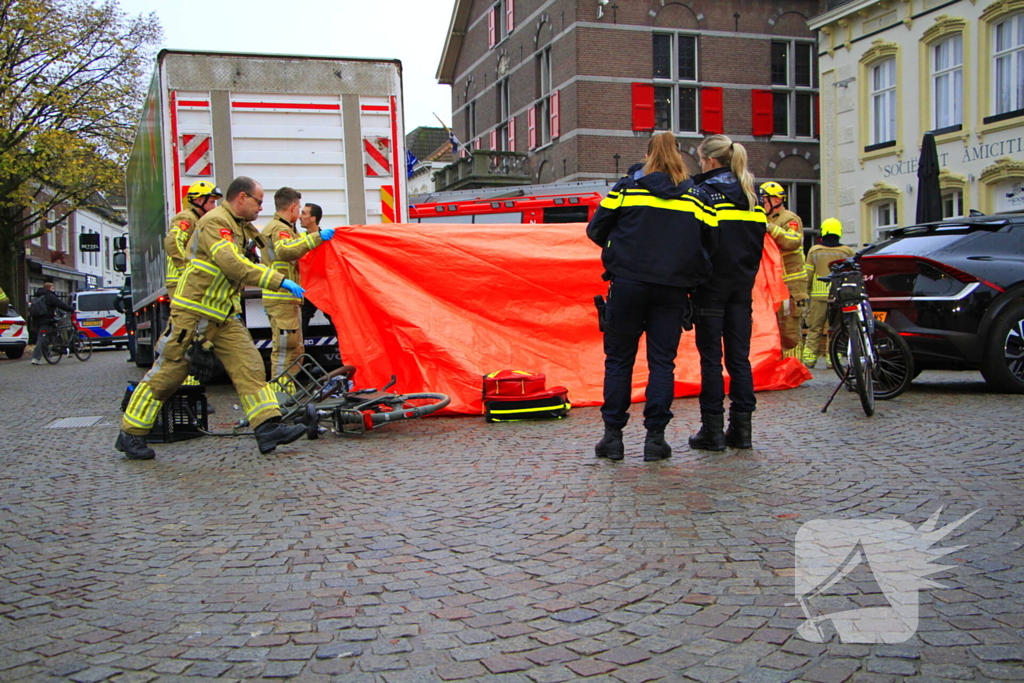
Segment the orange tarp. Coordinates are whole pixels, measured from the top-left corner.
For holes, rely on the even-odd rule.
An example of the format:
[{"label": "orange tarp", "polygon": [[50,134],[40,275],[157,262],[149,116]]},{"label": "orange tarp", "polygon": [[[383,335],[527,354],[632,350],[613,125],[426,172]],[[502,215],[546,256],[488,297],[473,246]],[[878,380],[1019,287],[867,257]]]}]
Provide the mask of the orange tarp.
[{"label": "orange tarp", "polygon": [[[335,321],[343,361],[359,367],[359,386],[383,386],[393,373],[399,378],[394,390],[404,393],[430,391],[451,395],[450,412],[481,414],[481,375],[506,368],[546,373],[549,386],[566,385],[572,405],[601,405],[604,359],[593,296],[606,293],[599,248],[586,238],[584,224],[410,225],[395,224],[339,227],[333,240],[304,257],[299,264],[307,297]],[[778,247],[769,238],[755,289],[751,354],[756,390],[792,389],[811,376],[797,359],[780,359],[780,342],[774,310],[785,295]],[[676,397],[699,394],[700,372],[693,332],[684,333],[676,366]],[[647,377],[646,352],[641,342],[633,379],[633,401],[642,401]]]}]

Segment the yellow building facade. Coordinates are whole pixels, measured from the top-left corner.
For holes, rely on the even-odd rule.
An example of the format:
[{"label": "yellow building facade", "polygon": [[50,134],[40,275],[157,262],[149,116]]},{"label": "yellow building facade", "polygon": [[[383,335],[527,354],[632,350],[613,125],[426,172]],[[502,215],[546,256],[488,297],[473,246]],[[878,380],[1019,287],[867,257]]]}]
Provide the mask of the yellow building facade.
[{"label": "yellow building facade", "polygon": [[1024,211],[1024,0],[850,0],[827,3],[830,9],[809,22],[819,37],[822,216],[837,216],[845,226],[844,243],[860,245],[878,241],[890,229],[915,223],[918,160],[923,133],[934,132],[941,166],[944,216],[967,215],[972,209],[987,213]]}]

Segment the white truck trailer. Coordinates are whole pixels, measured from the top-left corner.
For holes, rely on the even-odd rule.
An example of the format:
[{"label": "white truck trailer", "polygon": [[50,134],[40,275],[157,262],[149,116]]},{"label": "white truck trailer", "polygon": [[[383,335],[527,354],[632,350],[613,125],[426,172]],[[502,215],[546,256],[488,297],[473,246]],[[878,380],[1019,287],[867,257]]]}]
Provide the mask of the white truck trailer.
[{"label": "white truck trailer", "polygon": [[[301,191],[304,202],[319,204],[324,211],[321,227],[406,221],[405,156],[401,70],[399,60],[388,60],[162,50],[159,55],[126,172],[130,257],[138,366],[152,365],[154,344],[168,318],[163,241],[171,217],[181,210],[185,191],[196,180],[210,180],[225,190],[234,177],[246,175],[260,182],[265,191],[264,211],[254,223],[261,228],[273,216],[273,194],[285,185]],[[329,366],[336,366],[340,358],[334,331],[318,313],[306,341],[307,351]],[[243,291],[245,321],[265,357],[270,351],[270,329],[257,288]]]}]

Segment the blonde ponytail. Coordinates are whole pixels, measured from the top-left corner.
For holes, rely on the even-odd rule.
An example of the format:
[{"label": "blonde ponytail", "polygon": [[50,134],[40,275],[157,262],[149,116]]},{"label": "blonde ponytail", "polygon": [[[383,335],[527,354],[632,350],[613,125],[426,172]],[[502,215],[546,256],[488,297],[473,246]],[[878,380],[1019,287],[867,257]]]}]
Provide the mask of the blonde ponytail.
[{"label": "blonde ponytail", "polygon": [[759,205],[754,187],[754,178],[748,169],[748,158],[747,153],[743,145],[732,141],[727,135],[712,135],[703,140],[698,149],[698,153],[701,158],[715,159],[723,166],[728,167],[737,178],[748,200],[749,208],[753,209]]}]

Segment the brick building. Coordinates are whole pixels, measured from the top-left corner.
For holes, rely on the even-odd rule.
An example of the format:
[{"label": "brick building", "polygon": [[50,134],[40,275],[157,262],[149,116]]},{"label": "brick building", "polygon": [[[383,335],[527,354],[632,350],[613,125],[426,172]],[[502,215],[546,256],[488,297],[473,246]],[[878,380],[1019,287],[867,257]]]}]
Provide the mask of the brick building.
[{"label": "brick building", "polygon": [[453,129],[469,149],[524,152],[533,183],[615,178],[644,156],[651,132],[673,130],[692,173],[699,171],[695,149],[704,134],[724,132],[749,148],[751,170],[759,180],[774,179],[790,187],[790,204],[811,226],[819,222],[817,49],[815,36],[806,21],[826,9],[824,0],[694,0],[670,3],[657,0],[456,0],[437,76],[439,82],[452,86]]}]

